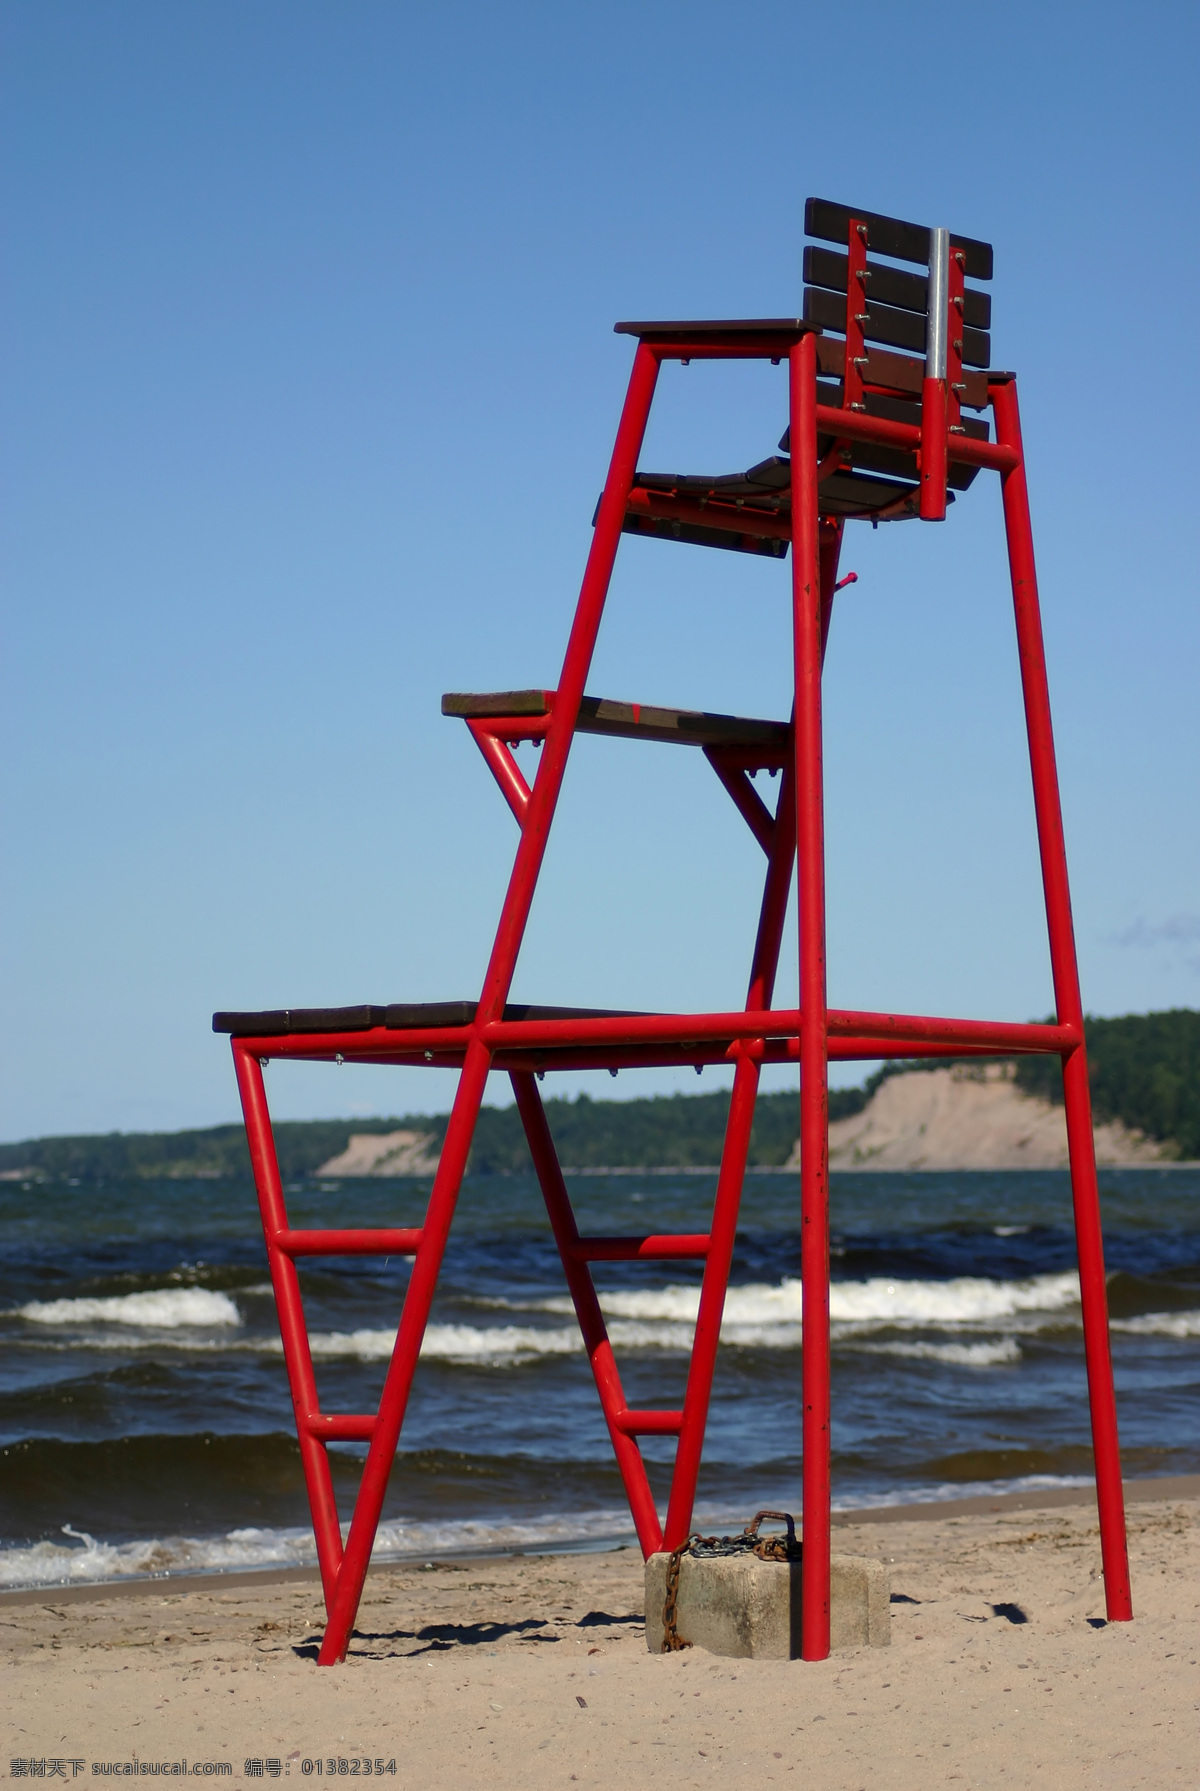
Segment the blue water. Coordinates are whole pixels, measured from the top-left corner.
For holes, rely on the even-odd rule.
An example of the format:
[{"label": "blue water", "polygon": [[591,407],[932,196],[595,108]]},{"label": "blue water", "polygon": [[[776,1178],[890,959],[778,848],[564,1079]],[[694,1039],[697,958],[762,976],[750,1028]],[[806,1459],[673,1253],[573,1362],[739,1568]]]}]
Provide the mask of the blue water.
[{"label": "blue water", "polygon": [[[161,1570],[311,1560],[306,1505],[253,1192],[248,1183],[168,1180],[90,1186],[1,1184],[0,1583],[20,1584]],[[1087,1477],[1091,1463],[1068,1182],[1061,1173],[836,1174],[833,1179],[834,1500],[847,1505]],[[381,1547],[398,1553],[464,1545],[557,1543],[628,1533],[628,1514],[535,1181],[520,1177],[473,1177],[465,1186],[386,1507]],[[1101,1176],[1124,1468],[1129,1475],[1200,1470],[1200,1172],[1142,1168]],[[800,1505],[797,1178],[767,1173],[748,1177],[699,1494],[702,1517],[740,1519],[762,1504]],[[400,1259],[309,1264],[302,1275],[324,1409],[373,1409],[410,1266]],[[603,1266],[596,1272],[631,1405],[670,1406],[681,1397],[699,1268],[664,1264]],[[571,1188],[583,1230],[705,1229],[714,1186],[710,1176],[579,1176]],[[419,1224],[428,1181],[310,1183],[288,1190],[295,1223]],[[331,1452],[347,1518],[362,1451],[349,1445]],[[647,1442],[654,1482],[665,1492],[670,1443]]]}]

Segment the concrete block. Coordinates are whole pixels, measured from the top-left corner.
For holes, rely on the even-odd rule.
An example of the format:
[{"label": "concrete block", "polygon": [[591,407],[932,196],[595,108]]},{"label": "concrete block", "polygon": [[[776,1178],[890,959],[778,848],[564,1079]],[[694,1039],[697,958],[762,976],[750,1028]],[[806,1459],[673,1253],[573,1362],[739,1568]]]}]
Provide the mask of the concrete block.
[{"label": "concrete block", "polygon": [[[750,1554],[710,1557],[683,1556],[680,1566],[676,1627],[681,1638],[716,1655],[743,1658],[799,1658],[801,1654],[801,1610],[802,1562],[763,1561]],[[831,1563],[831,1645],[834,1650],[890,1644],[890,1579],[882,1560],[834,1554]],[[653,1554],[645,1565],[646,1635],[649,1651],[661,1652],[668,1553]]]}]

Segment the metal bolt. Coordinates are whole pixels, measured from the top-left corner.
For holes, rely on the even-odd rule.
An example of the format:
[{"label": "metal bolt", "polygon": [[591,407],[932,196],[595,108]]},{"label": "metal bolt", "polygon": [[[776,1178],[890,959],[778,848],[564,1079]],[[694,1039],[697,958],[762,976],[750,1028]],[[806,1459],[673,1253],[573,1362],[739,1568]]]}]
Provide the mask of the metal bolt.
[{"label": "metal bolt", "polygon": [[858,412],[866,412],[866,405],[862,402],[852,402],[849,408],[853,411]]},{"label": "metal bolt", "polygon": [[335,1054],[335,1063],[339,1066],[343,1065],[344,1061],[344,1056],[340,1053]]},{"label": "metal bolt", "polygon": [[435,1060],[432,1051],[425,1050],[424,1055],[425,1062],[431,1063]]}]

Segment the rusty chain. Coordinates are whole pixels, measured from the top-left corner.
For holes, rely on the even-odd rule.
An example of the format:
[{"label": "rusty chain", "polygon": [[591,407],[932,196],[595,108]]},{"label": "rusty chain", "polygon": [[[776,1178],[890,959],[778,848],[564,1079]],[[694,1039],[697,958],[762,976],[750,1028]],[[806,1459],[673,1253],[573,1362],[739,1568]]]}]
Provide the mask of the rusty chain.
[{"label": "rusty chain", "polygon": [[[697,1558],[712,1558],[751,1554],[763,1561],[799,1561],[802,1557],[802,1542],[796,1536],[794,1519],[790,1513],[761,1509],[741,1533],[735,1536],[705,1536],[698,1532],[692,1534],[670,1554],[667,1566],[666,1591],[662,1616],[663,1630],[662,1653],[679,1651],[693,1645],[680,1636],[677,1625],[677,1606],[681,1560],[685,1553]],[[759,1536],[759,1526],[765,1518],[786,1524],[786,1535]]]}]

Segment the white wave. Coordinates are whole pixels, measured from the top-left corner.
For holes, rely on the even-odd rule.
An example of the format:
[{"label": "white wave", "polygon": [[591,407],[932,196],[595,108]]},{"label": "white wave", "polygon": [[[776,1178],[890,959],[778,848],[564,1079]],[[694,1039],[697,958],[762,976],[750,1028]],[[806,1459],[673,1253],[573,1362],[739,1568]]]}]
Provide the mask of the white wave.
[{"label": "white wave", "polygon": [[1183,1339],[1200,1337],[1200,1310],[1153,1313],[1129,1319],[1111,1321],[1111,1330],[1139,1335],[1159,1335]]},{"label": "white wave", "polygon": [[166,1329],[185,1327],[239,1326],[242,1321],[237,1305],[225,1294],[199,1288],[159,1289],[119,1296],[69,1298],[43,1302],[32,1301],[16,1309],[16,1315],[35,1323],[46,1325],[73,1325],[99,1323]]},{"label": "white wave", "polygon": [[960,1277],[942,1281],[872,1279],[858,1282],[837,1282],[830,1287],[831,1318],[845,1325],[957,1325],[995,1321],[1028,1312],[1056,1312],[1078,1303],[1079,1289],[1076,1272],[1040,1275],[1020,1281],[999,1281],[976,1277]]},{"label": "white wave", "polygon": [[[103,1582],[140,1577],[262,1569],[315,1564],[317,1554],[309,1528],[246,1528],[209,1538],[177,1536],[141,1539],[115,1545],[66,1524],[61,1529],[70,1542],[48,1541],[0,1549],[0,1588]],[[626,1541],[632,1539],[628,1511],[615,1509],[584,1512],[573,1517],[518,1521],[449,1520],[441,1523],[390,1521],[379,1525],[373,1559],[425,1558],[435,1554],[585,1547],[604,1541]]]},{"label": "white wave", "polygon": [[[542,1329],[518,1326],[475,1327],[466,1325],[432,1324],[428,1326],[421,1346],[421,1357],[458,1362],[516,1363],[538,1356],[567,1354],[582,1351],[582,1339],[577,1328]],[[366,1360],[390,1358],[396,1338],[395,1330],[361,1330],[350,1333],[318,1333],[309,1340],[313,1355],[324,1357],[348,1356]],[[281,1345],[273,1339],[269,1347],[279,1351]]]},{"label": "white wave", "polygon": [[954,1366],[985,1368],[1016,1363],[1021,1357],[1021,1349],[1014,1339],[1007,1338],[992,1342],[983,1341],[971,1343],[891,1342],[850,1344],[859,1352],[893,1356],[907,1359],[935,1361]]},{"label": "white wave", "polygon": [[[840,1326],[957,1325],[998,1320],[1028,1311],[1055,1312],[1078,1302],[1078,1280],[1074,1270],[1016,1281],[999,1281],[978,1277],[961,1277],[943,1281],[874,1279],[832,1282],[830,1290],[831,1320]],[[802,1318],[802,1286],[799,1278],[786,1278],[778,1284],[751,1284],[729,1287],[724,1308],[726,1328],[796,1326]],[[640,1291],[606,1291],[599,1295],[605,1316],[694,1324],[699,1308],[699,1285],[671,1285]],[[536,1310],[567,1313],[573,1309],[566,1296],[531,1303]]]}]

